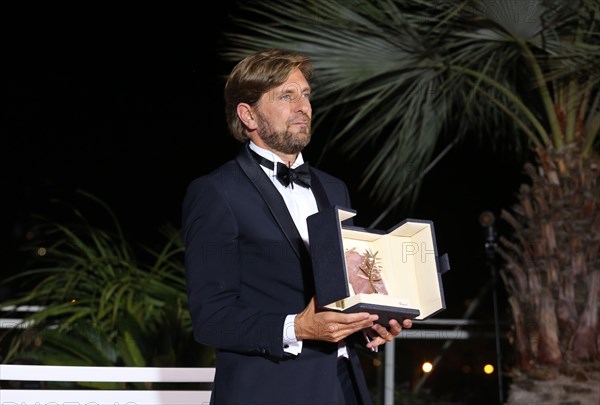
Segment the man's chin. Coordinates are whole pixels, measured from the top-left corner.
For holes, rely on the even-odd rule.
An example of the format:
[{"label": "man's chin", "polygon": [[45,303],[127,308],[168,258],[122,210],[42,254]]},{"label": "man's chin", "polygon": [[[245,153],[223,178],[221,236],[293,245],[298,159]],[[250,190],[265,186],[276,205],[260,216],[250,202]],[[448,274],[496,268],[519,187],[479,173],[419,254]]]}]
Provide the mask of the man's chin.
[{"label": "man's chin", "polygon": [[294,137],[298,139],[306,140],[307,142],[310,141],[311,135],[309,126],[304,125],[302,126],[296,126],[297,130],[292,133],[294,133]]},{"label": "man's chin", "polygon": [[306,132],[302,133],[298,133],[296,136],[296,142],[295,142],[297,145],[302,147],[302,149],[308,145],[311,139],[311,137],[310,133]]},{"label": "man's chin", "polygon": [[310,140],[310,135],[307,135],[306,138],[298,139],[297,138],[295,142],[288,144],[288,149],[287,153],[294,154],[299,153],[309,144]]},{"label": "man's chin", "polygon": [[295,126],[288,126],[287,131],[279,134],[275,133],[266,133],[265,136],[260,136],[264,143],[272,149],[287,154],[296,154],[302,151],[309,143],[311,139],[310,126],[305,125],[303,129]]},{"label": "man's chin", "polygon": [[302,134],[304,134],[310,136],[310,126],[309,126],[305,124],[299,124],[293,126],[297,128],[297,133]]}]

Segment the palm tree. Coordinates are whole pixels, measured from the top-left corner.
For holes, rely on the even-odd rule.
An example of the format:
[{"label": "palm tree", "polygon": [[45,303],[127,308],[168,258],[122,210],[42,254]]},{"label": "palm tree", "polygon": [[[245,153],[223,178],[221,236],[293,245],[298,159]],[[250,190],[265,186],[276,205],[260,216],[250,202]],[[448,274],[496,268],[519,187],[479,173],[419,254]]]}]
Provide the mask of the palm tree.
[{"label": "palm tree", "polygon": [[406,161],[420,174],[436,158],[435,151],[475,134],[497,143],[526,147],[534,158],[524,166],[530,180],[520,188],[518,205],[504,209],[502,216],[515,230],[502,237],[499,251],[504,260],[502,273],[513,318],[513,339],[517,360],[515,370],[529,377],[553,378],[560,374],[586,376],[594,362],[598,363],[598,296],[600,292],[600,159],[597,140],[600,127],[600,5],[597,0],[485,1],[355,0],[307,0],[300,2],[241,2],[233,24],[238,30],[226,34],[223,57],[231,62],[262,48],[280,47],[308,54],[313,60],[319,82],[312,100],[318,113],[315,128],[325,123],[339,130],[329,141],[351,155],[377,146],[362,179],[378,199],[414,201],[422,176],[399,175]]}]

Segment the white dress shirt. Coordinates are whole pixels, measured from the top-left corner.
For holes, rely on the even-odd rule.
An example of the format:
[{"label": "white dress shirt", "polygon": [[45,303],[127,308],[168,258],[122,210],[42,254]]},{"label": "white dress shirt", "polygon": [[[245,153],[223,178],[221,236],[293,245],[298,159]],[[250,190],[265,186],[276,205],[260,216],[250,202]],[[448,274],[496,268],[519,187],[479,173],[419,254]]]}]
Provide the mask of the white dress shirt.
[{"label": "white dress shirt", "polygon": [[[251,141],[248,146],[255,152],[261,156],[273,162],[275,167],[272,170],[261,165],[261,167],[270,179],[281,195],[296,226],[307,248],[309,247],[309,238],[306,218],[311,215],[318,212],[316,200],[310,188],[298,186],[292,187],[286,187],[280,183],[276,176],[277,162],[285,163],[275,154],[268,150],[261,148]],[[284,322],[283,339],[284,351],[296,355],[300,354],[302,347],[302,341],[298,341],[295,334],[294,323],[297,314],[289,314]],[[338,350],[338,356],[343,356],[348,357],[347,351],[344,343],[340,342]],[[295,168],[304,163],[304,161],[301,153],[299,153],[296,160],[290,168]]]}]

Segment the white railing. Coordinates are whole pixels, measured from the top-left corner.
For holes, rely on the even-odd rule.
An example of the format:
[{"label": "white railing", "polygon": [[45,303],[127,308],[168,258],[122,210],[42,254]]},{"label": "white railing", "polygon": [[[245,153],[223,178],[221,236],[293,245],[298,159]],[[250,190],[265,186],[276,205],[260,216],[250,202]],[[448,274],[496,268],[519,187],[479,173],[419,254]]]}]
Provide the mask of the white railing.
[{"label": "white railing", "polygon": [[[46,404],[61,405],[65,404],[74,405],[142,405],[192,405],[209,404],[212,384],[215,373],[215,368],[108,367],[29,365],[18,365],[0,364],[0,381],[2,385],[0,396],[0,405],[35,405]],[[120,382],[169,383],[203,383],[201,388],[174,390],[162,390],[155,388],[156,384],[151,384],[152,388],[146,389],[131,388],[118,390],[106,390],[78,386],[72,389],[47,389],[48,382]],[[32,384],[22,384],[25,382],[38,382],[41,387],[33,389],[27,386]]]}]

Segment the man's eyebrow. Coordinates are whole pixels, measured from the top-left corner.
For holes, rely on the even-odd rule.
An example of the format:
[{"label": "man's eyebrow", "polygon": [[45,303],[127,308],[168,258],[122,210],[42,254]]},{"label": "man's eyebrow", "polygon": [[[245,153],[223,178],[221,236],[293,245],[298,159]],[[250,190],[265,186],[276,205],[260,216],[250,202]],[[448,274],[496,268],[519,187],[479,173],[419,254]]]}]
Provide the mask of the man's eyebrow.
[{"label": "man's eyebrow", "polygon": [[[292,93],[296,91],[300,86],[289,85],[284,87],[278,91],[282,94]],[[312,91],[312,88],[310,86],[305,86],[300,89],[301,92],[310,91],[308,92]]]}]

